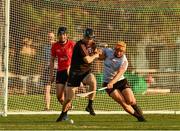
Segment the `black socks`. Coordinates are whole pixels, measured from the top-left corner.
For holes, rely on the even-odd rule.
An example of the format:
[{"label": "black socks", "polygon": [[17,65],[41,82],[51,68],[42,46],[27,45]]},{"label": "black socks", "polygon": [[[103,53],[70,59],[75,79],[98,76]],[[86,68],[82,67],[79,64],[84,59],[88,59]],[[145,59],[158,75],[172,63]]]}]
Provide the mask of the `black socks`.
[{"label": "black socks", "polygon": [[62,116],[67,115],[67,111],[65,112],[61,111],[63,112],[60,114],[64,115]]},{"label": "black socks", "polygon": [[92,107],[93,100],[89,100],[88,105],[88,107]]},{"label": "black socks", "polygon": [[133,116],[134,116],[139,120],[137,121],[144,122],[146,121],[144,117],[143,116],[142,110],[136,105],[131,105],[135,112],[134,112]]},{"label": "black socks", "polygon": [[142,116],[143,115],[142,110],[136,105],[138,104],[134,105],[131,105],[135,112],[138,112],[136,113]]}]

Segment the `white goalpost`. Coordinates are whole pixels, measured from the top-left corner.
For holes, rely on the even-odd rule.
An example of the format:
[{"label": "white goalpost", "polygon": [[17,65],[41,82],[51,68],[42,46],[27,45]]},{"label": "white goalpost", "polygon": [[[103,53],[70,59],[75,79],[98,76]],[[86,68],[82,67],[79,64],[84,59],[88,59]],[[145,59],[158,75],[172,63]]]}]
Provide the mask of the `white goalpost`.
[{"label": "white goalpost", "polygon": [[[0,115],[5,116],[12,114],[59,114],[61,110],[61,106],[56,97],[56,88],[54,82],[51,88],[51,98],[50,111],[44,111],[45,105],[44,93],[45,89],[45,80],[41,77],[47,66],[46,64],[49,51],[45,49],[48,43],[47,33],[52,32],[56,34],[59,26],[67,26],[70,39],[76,41],[81,39],[83,30],[88,27],[94,28],[98,46],[106,48],[113,48],[116,41],[125,41],[127,44],[127,55],[129,63],[128,70],[125,75],[131,86],[139,105],[146,114],[180,114],[180,41],[179,19],[180,15],[180,9],[179,5],[172,5],[172,3],[164,0],[153,3],[148,1],[139,2],[142,0],[130,1],[132,0],[122,1],[93,1],[55,0],[32,0],[26,1],[22,0],[18,1],[14,0],[0,0],[0,90]],[[121,107],[110,98],[102,87],[103,79],[103,61],[97,60],[92,65],[92,70],[96,77],[97,81],[97,94],[94,103],[95,109],[97,114],[126,114]],[[73,109],[68,113],[73,114],[88,114],[85,110],[87,102],[87,94],[91,93],[88,88],[80,87],[76,93],[77,94],[73,102]]]},{"label": "white goalpost", "polygon": [[[3,78],[4,80],[3,93],[2,92],[3,96],[3,107],[2,107],[3,109],[2,116],[7,116],[7,112],[8,98],[8,72],[9,74],[8,70],[9,54],[9,34],[10,18],[9,20],[10,12],[10,0],[4,0],[6,1],[1,1],[2,4],[2,8],[5,4],[4,8],[3,7],[2,10],[4,9],[5,13],[4,11],[5,22],[4,25],[5,26],[4,30],[5,28],[4,41],[5,42],[4,49],[4,53],[2,50],[2,54],[4,54],[4,62],[3,60],[4,66],[4,78]],[[3,36],[3,34],[1,31],[1,35]],[[3,44],[2,42],[1,44]]]},{"label": "white goalpost", "polygon": [[4,111],[3,116],[7,116],[8,108],[8,86],[9,66],[8,67],[9,61],[9,35],[10,21],[10,17],[9,19],[10,13],[10,0],[6,0],[5,3],[5,13],[6,11],[5,16],[6,16],[5,25],[5,48],[4,59],[4,63],[5,67],[4,70],[5,74],[4,81]]}]

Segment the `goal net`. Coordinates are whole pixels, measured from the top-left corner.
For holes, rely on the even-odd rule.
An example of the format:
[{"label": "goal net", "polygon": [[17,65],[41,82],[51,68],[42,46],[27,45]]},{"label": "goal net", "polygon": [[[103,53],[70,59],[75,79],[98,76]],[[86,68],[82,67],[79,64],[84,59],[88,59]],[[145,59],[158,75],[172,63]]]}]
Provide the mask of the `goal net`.
[{"label": "goal net", "polygon": [[[10,0],[10,12],[9,44],[9,52],[8,98],[8,113],[26,113],[28,112],[35,113],[39,112],[48,113],[44,111],[45,106],[44,93],[45,89],[44,85],[45,81],[41,77],[47,66],[47,57],[50,52],[44,49],[48,44],[48,39],[47,34],[52,31],[56,35],[59,26],[66,26],[69,31],[69,39],[76,41],[82,38],[82,33],[85,28],[89,27],[94,29],[98,43],[103,43],[108,44],[106,48],[111,47],[118,41],[125,41],[127,44],[127,56],[129,63],[128,70],[125,75],[129,81],[138,103],[144,111],[178,113],[175,111],[180,111],[180,35],[180,2],[177,0],[166,1],[168,0],[153,0],[149,1],[145,0],[100,0],[81,0],[77,1],[71,0]],[[3,112],[4,94],[4,78],[8,76],[3,75],[6,68],[4,65],[4,49],[6,36],[5,31],[5,0],[0,0],[0,75],[0,111]],[[105,91],[98,91],[94,102],[95,110],[100,111],[108,111],[112,113],[118,111],[123,111],[123,109],[108,96]],[[96,60],[93,64],[92,68],[97,80],[97,88],[101,88],[103,80],[103,61]],[[51,99],[50,110],[56,112],[61,111],[61,107],[56,97],[56,89],[54,83],[51,89]],[[76,97],[73,101],[73,111],[84,111],[87,103],[87,98]],[[86,88],[82,87],[77,91],[82,92],[87,92]]]}]

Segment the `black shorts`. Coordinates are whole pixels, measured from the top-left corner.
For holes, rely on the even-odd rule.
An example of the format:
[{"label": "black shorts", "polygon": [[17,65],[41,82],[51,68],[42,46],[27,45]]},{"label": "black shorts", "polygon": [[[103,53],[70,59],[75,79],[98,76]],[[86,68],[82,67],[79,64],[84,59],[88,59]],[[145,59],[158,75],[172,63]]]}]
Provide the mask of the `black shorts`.
[{"label": "black shorts", "polygon": [[79,87],[84,78],[91,72],[89,71],[84,73],[72,72],[74,71],[70,72],[69,78],[67,84],[67,86],[72,87]]},{"label": "black shorts", "polygon": [[61,71],[57,71],[56,76],[56,84],[64,84],[64,86],[67,81],[68,79],[68,74],[67,70],[63,70]]},{"label": "black shorts", "polygon": [[[121,80],[117,82],[112,86],[114,87],[110,89],[106,89],[106,91],[109,95],[116,89],[118,89],[121,93],[124,89],[129,88],[130,88],[130,84],[129,86],[127,79],[122,79],[124,80]],[[108,83],[104,82],[103,85],[103,87],[106,87]]]}]

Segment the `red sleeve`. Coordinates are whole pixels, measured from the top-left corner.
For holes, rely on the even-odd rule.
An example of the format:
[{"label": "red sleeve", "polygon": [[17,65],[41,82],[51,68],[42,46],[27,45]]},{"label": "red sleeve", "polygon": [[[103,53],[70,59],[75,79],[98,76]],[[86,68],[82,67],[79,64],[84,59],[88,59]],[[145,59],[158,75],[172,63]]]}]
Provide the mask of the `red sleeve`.
[{"label": "red sleeve", "polygon": [[75,42],[71,41],[72,45],[73,49],[75,45]]}]

